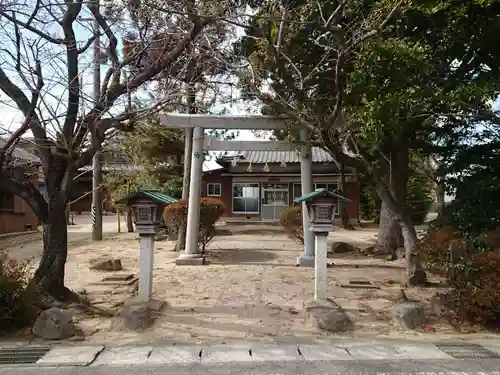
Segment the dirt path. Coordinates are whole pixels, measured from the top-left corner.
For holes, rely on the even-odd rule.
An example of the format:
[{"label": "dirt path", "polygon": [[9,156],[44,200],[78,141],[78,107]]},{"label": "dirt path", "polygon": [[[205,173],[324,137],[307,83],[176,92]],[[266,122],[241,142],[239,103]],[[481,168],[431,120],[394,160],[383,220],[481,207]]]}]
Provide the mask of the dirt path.
[{"label": "dirt path", "polygon": [[[0,240],[0,248],[6,250],[13,259],[32,259],[36,262],[40,258],[42,250],[42,232],[32,233],[15,237],[11,237]],[[76,225],[72,225],[68,226],[68,237],[69,251],[71,252],[72,247],[76,247],[91,241],[92,226],[91,222],[91,218],[89,214],[75,215],[74,218]],[[105,240],[117,236],[117,218],[115,214],[103,216],[103,236]],[[121,230],[126,232],[126,223],[122,215],[121,220]]]},{"label": "dirt path", "polygon": [[[155,252],[154,285],[154,298],[165,300],[168,304],[152,327],[141,333],[126,330],[121,327],[119,317],[108,318],[77,315],[77,323],[84,331],[87,343],[118,344],[176,343],[181,344],[234,342],[240,340],[267,342],[327,342],[333,338],[401,338],[419,340],[440,340],[461,337],[444,320],[431,320],[433,332],[414,331],[406,332],[400,331],[391,324],[390,310],[400,289],[399,281],[404,273],[403,261],[390,262],[350,253],[330,259],[336,265],[329,269],[328,295],[344,308],[355,325],[355,330],[347,334],[329,334],[304,327],[303,301],[313,296],[313,269],[296,267],[295,260],[302,250],[301,246],[276,229],[240,227],[237,231],[226,230],[211,243],[208,256],[209,264],[201,267],[175,266],[175,259],[179,254],[172,251],[174,243],[167,241],[157,242]],[[110,255],[121,260],[126,272],[137,274],[139,264],[139,242],[136,234],[123,234],[102,242],[75,246],[70,249],[66,271],[68,286],[76,290],[84,288],[94,305],[118,311],[132,296],[131,292],[111,286],[96,285],[107,273],[89,270],[89,259],[102,255]],[[330,239],[348,241],[362,247],[371,245],[376,239],[374,229],[347,231],[338,229]],[[407,296],[428,306],[431,295],[439,288],[410,289]],[[347,280],[365,278],[380,289],[353,289],[340,287]],[[485,333],[480,333],[479,337],[490,337]],[[468,338],[475,338],[479,335],[469,334]]]}]

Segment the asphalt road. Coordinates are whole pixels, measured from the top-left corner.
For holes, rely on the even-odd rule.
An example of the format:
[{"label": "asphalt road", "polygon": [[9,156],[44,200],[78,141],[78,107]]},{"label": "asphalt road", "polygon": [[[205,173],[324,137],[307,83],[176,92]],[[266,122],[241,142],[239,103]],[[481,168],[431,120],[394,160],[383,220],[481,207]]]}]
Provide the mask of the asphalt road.
[{"label": "asphalt road", "polygon": [[445,360],[423,361],[321,361],[308,362],[304,361],[277,363],[270,362],[258,363],[240,363],[236,364],[226,363],[207,365],[200,364],[190,365],[146,366],[101,366],[79,367],[60,367],[56,368],[42,367],[24,367],[12,368],[0,367],[0,374],[5,375],[130,375],[189,375],[193,374],[208,375],[320,375],[332,374],[347,375],[455,375],[500,375],[500,360],[486,360]]}]

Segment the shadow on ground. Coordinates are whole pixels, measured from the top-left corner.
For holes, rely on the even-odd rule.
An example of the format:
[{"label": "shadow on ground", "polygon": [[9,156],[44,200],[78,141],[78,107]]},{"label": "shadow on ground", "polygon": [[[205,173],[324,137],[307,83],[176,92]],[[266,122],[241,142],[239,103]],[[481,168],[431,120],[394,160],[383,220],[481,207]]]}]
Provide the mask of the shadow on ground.
[{"label": "shadow on ground", "polygon": [[209,263],[214,264],[263,264],[272,264],[268,263],[277,260],[279,256],[271,251],[269,251],[258,249],[222,249],[218,250],[210,250],[207,254]]}]

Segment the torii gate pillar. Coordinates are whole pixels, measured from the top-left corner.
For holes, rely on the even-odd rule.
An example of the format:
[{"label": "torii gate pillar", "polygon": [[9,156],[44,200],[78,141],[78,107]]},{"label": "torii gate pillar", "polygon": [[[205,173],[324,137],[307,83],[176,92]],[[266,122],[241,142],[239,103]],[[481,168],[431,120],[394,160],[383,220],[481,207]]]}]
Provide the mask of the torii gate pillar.
[{"label": "torii gate pillar", "polygon": [[[310,134],[308,129],[303,128],[300,132],[301,149],[300,150],[301,180],[301,187],[302,195],[303,195],[313,192],[312,160],[312,149],[310,141]],[[309,230],[310,226],[310,223],[305,203],[302,203],[303,236],[304,242],[304,251],[302,255],[297,258],[297,266],[314,267],[315,265],[315,242],[314,233]]]},{"label": "torii gate pillar", "polygon": [[193,141],[191,165],[190,185],[186,231],[186,245],[185,249],[176,260],[176,265],[200,265],[204,264],[205,257],[200,251],[198,245],[199,233],[200,211],[202,176],[202,172],[204,157],[203,151],[204,131],[203,127],[195,127],[193,131]]}]

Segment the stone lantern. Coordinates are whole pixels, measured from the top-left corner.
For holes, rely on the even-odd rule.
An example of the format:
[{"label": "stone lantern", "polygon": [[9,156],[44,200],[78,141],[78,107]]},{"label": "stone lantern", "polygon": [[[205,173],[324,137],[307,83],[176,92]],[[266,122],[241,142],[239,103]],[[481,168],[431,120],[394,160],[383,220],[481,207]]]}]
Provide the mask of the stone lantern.
[{"label": "stone lantern", "polygon": [[139,299],[146,301],[150,300],[152,296],[153,264],[154,264],[154,237],[159,227],[164,207],[169,204],[177,202],[177,199],[171,197],[158,190],[139,190],[117,201],[116,203],[124,204],[129,207],[132,207],[136,229],[140,237],[140,260],[139,283]]},{"label": "stone lantern", "polygon": [[136,229],[139,234],[146,234],[155,233],[161,221],[162,211],[163,205],[151,199],[140,198],[133,200],[131,204],[133,211],[134,218],[134,222],[136,226]]},{"label": "stone lantern", "polygon": [[337,207],[342,203],[350,203],[348,199],[325,189],[318,189],[311,193],[307,194],[295,199],[294,203],[305,203],[308,213],[311,226],[309,230],[315,233],[315,289],[314,298],[317,300],[326,300],[327,270],[327,239],[328,233],[333,231],[333,220]]}]

